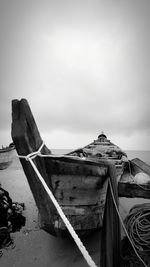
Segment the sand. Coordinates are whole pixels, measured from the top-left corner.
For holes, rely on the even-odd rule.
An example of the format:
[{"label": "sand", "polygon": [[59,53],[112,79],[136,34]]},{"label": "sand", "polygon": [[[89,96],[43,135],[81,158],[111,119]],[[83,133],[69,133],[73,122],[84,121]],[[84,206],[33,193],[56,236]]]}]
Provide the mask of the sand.
[{"label": "sand", "polygon": [[[8,191],[13,201],[21,202],[25,202],[25,209],[23,214],[26,218],[26,223],[24,227],[18,232],[10,234],[13,239],[14,244],[8,248],[2,249],[3,254],[0,260],[0,266],[3,267],[45,267],[49,266],[54,267],[66,267],[70,266],[75,267],[84,267],[88,266],[76,245],[72,239],[64,239],[52,236],[39,228],[38,219],[38,211],[27,181],[18,159],[14,153],[14,158],[13,162],[7,170],[0,171],[0,182],[3,188]],[[83,240],[83,242],[98,267],[99,265],[99,256],[100,238],[99,231],[91,236]]]},{"label": "sand", "polygon": [[[64,239],[52,236],[39,228],[38,219],[38,211],[27,181],[19,161],[14,151],[13,162],[8,169],[0,171],[0,182],[3,188],[9,192],[11,197],[14,202],[25,202],[25,210],[23,215],[26,217],[26,223],[24,227],[18,232],[11,234],[11,236],[14,240],[14,244],[10,247],[6,249],[2,249],[3,254],[0,260],[0,266],[3,267],[62,267],[87,267],[87,264],[76,245],[72,239]],[[97,265],[99,267],[100,251],[100,233],[96,232],[87,238],[82,240],[89,253]],[[122,198],[120,201],[120,211],[123,218],[127,215],[130,208],[134,205],[140,203],[146,202],[150,202],[150,200],[137,199],[133,199]]]}]

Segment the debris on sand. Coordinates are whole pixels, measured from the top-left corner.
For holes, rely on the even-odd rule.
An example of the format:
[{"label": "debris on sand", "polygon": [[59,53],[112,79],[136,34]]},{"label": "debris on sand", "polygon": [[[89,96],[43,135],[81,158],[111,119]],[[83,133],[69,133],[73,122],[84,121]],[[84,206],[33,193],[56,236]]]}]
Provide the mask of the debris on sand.
[{"label": "debris on sand", "polygon": [[0,188],[0,248],[3,248],[12,244],[12,241],[10,235],[11,232],[15,232],[20,230],[22,226],[26,225],[25,224],[25,220],[26,220],[22,213],[24,209],[24,203],[19,203],[15,202],[13,203],[11,198],[10,197],[8,192],[1,187]]}]

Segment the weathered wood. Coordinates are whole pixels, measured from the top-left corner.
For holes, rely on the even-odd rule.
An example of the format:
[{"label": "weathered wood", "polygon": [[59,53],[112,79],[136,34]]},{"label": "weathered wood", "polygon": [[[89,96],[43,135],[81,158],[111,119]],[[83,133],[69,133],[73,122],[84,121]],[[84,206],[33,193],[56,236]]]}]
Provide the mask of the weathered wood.
[{"label": "weathered wood", "polygon": [[64,207],[62,204],[62,209],[65,213],[67,215],[88,215],[92,213],[95,214],[100,214],[100,212],[99,205],[94,205],[90,206],[86,205],[69,206],[65,205]]},{"label": "weathered wood", "polygon": [[144,184],[137,184],[134,180],[134,176],[137,174],[142,172],[147,174],[150,175],[150,166],[141,160],[137,158],[136,158],[134,159],[133,159],[126,164],[124,172],[118,184],[118,193],[119,197],[138,198],[145,198],[149,199],[150,197],[150,183]]},{"label": "weathered wood", "polygon": [[[74,207],[76,210],[76,214],[65,213],[73,223],[74,228],[78,230],[82,233],[82,230],[92,230],[98,227],[101,221],[99,217],[103,206],[99,201],[100,188],[102,187],[104,182],[108,177],[108,169],[107,164],[104,160],[100,161],[86,159],[86,160],[75,157],[64,156],[58,157],[53,155],[53,156],[43,158],[39,157],[34,158],[34,162],[48,186],[52,191],[57,200],[62,206],[62,208],[67,207]],[[38,150],[42,143],[40,135],[34,119],[27,101],[23,98],[21,101],[15,100],[12,103],[12,137],[17,151],[19,155],[27,155]],[[40,215],[42,228],[55,235],[57,229],[63,230],[61,220],[49,197],[46,192],[29,162],[21,158],[20,160],[27,178],[38,208]],[[81,215],[81,210],[76,209],[83,205],[87,207],[89,204],[88,212]],[[45,145],[41,151],[44,154],[50,154],[49,150]],[[94,212],[96,205],[97,207],[96,212]]]},{"label": "weathered wood", "polygon": [[[81,231],[88,230],[95,230],[101,227],[103,225],[100,225],[99,214],[89,213],[91,214],[85,214],[81,216],[82,215],[67,215],[69,221],[73,227],[76,231],[83,230]],[[58,230],[59,229],[65,230],[66,228],[65,224],[64,223],[60,217],[59,216],[55,222],[55,226]]]},{"label": "weathered wood", "polygon": [[118,193],[119,197],[136,198],[143,198],[150,199],[150,184],[139,185],[135,183],[131,182],[133,183],[119,182],[118,185]]},{"label": "weathered wood", "polygon": [[86,190],[93,189],[99,189],[102,187],[103,183],[103,179],[105,179],[105,177],[97,176],[71,175],[57,174],[59,175],[54,174],[53,173],[51,177],[52,181],[52,184],[54,192],[54,194],[57,189],[61,190],[65,189],[69,190],[84,189],[88,189]]},{"label": "weathered wood", "polygon": [[120,223],[119,219],[114,202],[115,201],[117,208],[119,205],[117,188],[116,175],[116,169],[113,165],[109,165],[109,173],[110,179],[107,188],[106,204],[105,206],[103,224],[101,236],[100,257],[100,266],[103,267],[119,267],[120,265],[120,244],[121,240],[120,229]]},{"label": "weathered wood", "polygon": [[[36,157],[34,162],[46,183],[51,190],[75,229],[82,234],[89,230],[93,230],[100,227],[102,225],[104,209],[106,201],[106,194],[110,189],[108,186],[108,179],[110,175],[114,180],[121,174],[123,166],[122,164],[116,165],[116,170],[115,175],[111,173],[115,170],[109,166],[113,166],[108,159],[94,158],[87,157],[86,159],[71,155],[58,156],[52,155],[46,158]],[[42,143],[42,140],[31,111],[27,101],[23,98],[21,101],[15,100],[12,103],[12,138],[19,155],[25,156],[38,150]],[[64,225],[50,199],[29,162],[24,159],[20,159],[22,165],[38,208],[40,215],[42,228],[54,235],[58,230],[63,231],[67,231]],[[149,191],[144,190],[141,195],[141,187],[134,184],[129,183],[132,190],[127,189],[128,184],[120,180],[118,186],[119,196],[127,196],[144,197],[148,198]],[[131,169],[129,167],[125,170],[125,174],[129,176],[131,171],[133,175],[142,170],[149,174],[149,167],[144,163],[136,159],[130,162]],[[49,149],[44,145],[41,151],[44,154],[50,155],[51,153]],[[106,228],[110,225],[105,218]],[[111,158],[115,163],[116,159]],[[113,220],[113,230],[114,228],[114,218]],[[107,244],[110,252],[110,246]],[[107,208],[109,206],[107,200]],[[119,159],[117,163],[120,163]]]},{"label": "weathered wood", "polygon": [[70,190],[66,189],[60,190],[58,188],[54,194],[56,198],[61,205],[68,205],[72,206],[77,205],[94,205],[97,203],[98,203],[99,192],[101,192],[97,189],[88,189],[84,188],[86,189],[80,189]]},{"label": "weathered wood", "polygon": [[52,155],[54,156],[51,158],[45,158],[45,162],[47,171],[49,174],[75,175],[98,176],[105,177],[108,169],[105,162],[104,161],[98,162],[94,162],[86,159],[86,160],[81,159],[77,157],[60,156],[60,157]]},{"label": "weathered wood", "polygon": [[98,204],[100,208],[100,214],[99,219],[100,221],[100,225],[104,225],[103,224],[104,211],[106,202],[106,198],[108,187],[108,182],[109,182],[107,178],[104,182],[103,186],[101,187],[99,195]]},{"label": "weathered wood", "polygon": [[[53,188],[54,190],[54,195],[57,199],[60,204],[63,205],[68,205],[72,206],[76,205],[80,206],[85,205],[92,205],[98,203],[99,195],[101,193],[100,189],[101,189],[103,184],[102,181],[102,177],[100,176],[94,176],[74,175],[64,175],[58,174],[60,175],[53,175],[51,176]],[[105,194],[106,196],[106,191]]]},{"label": "weathered wood", "polygon": [[3,170],[9,167],[9,166],[12,162],[12,153],[14,149],[14,147],[7,147],[0,149],[0,170]]},{"label": "weathered wood", "polygon": [[[16,148],[18,154],[26,156],[30,153],[38,150],[42,143],[42,140],[37,127],[28,103],[25,99],[20,100],[22,101],[14,100],[12,102],[12,138]],[[29,162],[21,158],[20,160],[27,178],[37,206],[39,210],[41,217],[42,222],[40,223],[44,226],[45,224],[47,228],[48,224],[50,229],[47,230],[54,234],[53,222],[56,211],[50,199],[46,193],[44,189],[35,172]],[[34,162],[49,187],[52,189],[51,185],[51,181],[46,172],[44,158],[35,157]],[[45,145],[42,149],[43,154],[50,154],[49,148],[48,150]]]},{"label": "weathered wood", "polygon": [[135,170],[136,168],[136,173],[139,172],[143,171],[144,172],[149,175],[150,175],[150,166],[138,158],[134,158],[136,159],[132,159],[131,161],[132,167],[134,165]]},{"label": "weathered wood", "polygon": [[12,162],[13,161],[8,161],[6,162],[0,162],[0,170],[3,170],[8,168]]}]

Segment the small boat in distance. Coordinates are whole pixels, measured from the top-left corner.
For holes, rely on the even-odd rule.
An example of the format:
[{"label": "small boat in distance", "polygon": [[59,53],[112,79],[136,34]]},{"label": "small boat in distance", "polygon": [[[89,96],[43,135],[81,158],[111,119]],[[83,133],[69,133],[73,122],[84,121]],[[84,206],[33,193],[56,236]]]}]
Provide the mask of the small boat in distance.
[{"label": "small boat in distance", "polygon": [[[57,212],[56,207],[47,193],[34,169],[38,170],[39,174],[43,178],[46,185],[50,190],[57,201],[63,212],[68,219],[76,233],[80,236],[86,235],[102,226],[108,186],[108,181],[111,175],[114,183],[120,183],[120,178],[123,174],[125,166],[129,166],[129,162],[126,154],[117,146],[108,140],[105,134],[101,133],[95,141],[88,145],[80,149],[75,150],[65,155],[53,155],[43,142],[28,103],[26,99],[12,100],[12,138],[17,152],[20,157],[20,160],[39,211],[41,228],[53,235],[66,235],[68,231],[62,219]],[[32,157],[32,164],[28,157]],[[128,184],[123,181],[123,186]],[[126,196],[125,190],[123,196]]]},{"label": "small boat in distance", "polygon": [[3,170],[9,167],[12,162],[12,160],[11,156],[12,152],[15,148],[13,143],[9,144],[9,146],[3,147],[3,145],[1,149],[0,147],[0,170]]}]

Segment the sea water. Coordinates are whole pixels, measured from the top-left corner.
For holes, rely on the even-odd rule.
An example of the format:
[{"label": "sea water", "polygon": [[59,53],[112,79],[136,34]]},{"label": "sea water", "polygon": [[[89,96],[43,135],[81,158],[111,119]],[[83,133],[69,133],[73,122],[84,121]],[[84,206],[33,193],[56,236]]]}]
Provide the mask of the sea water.
[{"label": "sea water", "polygon": [[142,151],[130,150],[126,150],[128,151],[124,151],[126,152],[128,157],[130,160],[134,158],[138,158],[142,160],[148,164],[149,166],[150,164],[150,151]]}]

